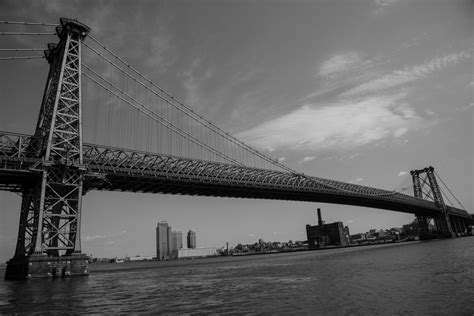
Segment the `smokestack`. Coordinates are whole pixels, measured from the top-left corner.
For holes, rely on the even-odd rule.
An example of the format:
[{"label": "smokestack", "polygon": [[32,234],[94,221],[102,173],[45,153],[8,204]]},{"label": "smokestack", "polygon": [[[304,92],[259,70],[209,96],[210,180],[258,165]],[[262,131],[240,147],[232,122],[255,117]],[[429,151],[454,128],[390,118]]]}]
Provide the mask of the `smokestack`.
[{"label": "smokestack", "polygon": [[323,227],[323,223],[321,213],[321,209],[319,208],[317,209],[318,219],[318,224],[321,229]]}]

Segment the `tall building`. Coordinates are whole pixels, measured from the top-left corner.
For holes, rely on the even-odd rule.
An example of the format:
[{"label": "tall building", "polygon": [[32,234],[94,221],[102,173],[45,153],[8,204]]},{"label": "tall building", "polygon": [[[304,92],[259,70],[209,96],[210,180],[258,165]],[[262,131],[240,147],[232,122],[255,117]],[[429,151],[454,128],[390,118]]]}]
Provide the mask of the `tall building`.
[{"label": "tall building", "polygon": [[156,257],[159,261],[160,260],[168,259],[170,254],[170,244],[171,240],[170,236],[171,228],[166,221],[162,221],[157,224],[156,231]]},{"label": "tall building", "polygon": [[168,226],[167,229],[167,238],[168,244],[167,242],[168,255],[167,253],[168,257],[168,259],[171,253],[171,226]]},{"label": "tall building", "polygon": [[196,248],[196,233],[194,231],[190,230],[189,229],[187,236],[187,247],[188,249],[192,249]]},{"label": "tall building", "polygon": [[170,253],[170,256],[175,259],[178,257],[178,251],[183,248],[182,237],[182,232],[180,231],[171,231]]}]

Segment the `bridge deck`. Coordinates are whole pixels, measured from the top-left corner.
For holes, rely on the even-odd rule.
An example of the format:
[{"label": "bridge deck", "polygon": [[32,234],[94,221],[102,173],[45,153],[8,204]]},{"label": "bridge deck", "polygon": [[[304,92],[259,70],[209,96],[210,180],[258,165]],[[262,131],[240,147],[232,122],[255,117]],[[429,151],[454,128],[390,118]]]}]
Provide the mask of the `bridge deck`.
[{"label": "bridge deck", "polygon": [[[85,190],[101,190],[212,196],[305,201],[331,203],[362,206],[402,212],[429,215],[439,214],[440,210],[434,203],[396,192],[293,173],[267,170],[201,160],[195,160],[152,153],[88,144],[83,144],[85,179],[84,186]],[[36,158],[32,136],[0,132],[0,189],[18,191],[26,183],[30,183],[38,177],[43,162]],[[448,212],[453,215],[471,218],[466,211],[448,206]]]}]

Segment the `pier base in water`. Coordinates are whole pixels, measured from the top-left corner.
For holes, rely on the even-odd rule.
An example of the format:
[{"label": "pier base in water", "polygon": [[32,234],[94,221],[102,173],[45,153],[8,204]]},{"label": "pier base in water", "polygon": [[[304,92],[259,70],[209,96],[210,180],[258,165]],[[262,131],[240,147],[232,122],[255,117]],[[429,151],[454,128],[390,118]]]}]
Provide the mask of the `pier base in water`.
[{"label": "pier base in water", "polygon": [[49,257],[45,255],[35,255],[19,258],[13,258],[8,261],[5,276],[5,280],[22,280],[36,278],[60,278],[78,276],[89,276],[88,261],[86,254],[73,254],[75,255],[56,257]]}]

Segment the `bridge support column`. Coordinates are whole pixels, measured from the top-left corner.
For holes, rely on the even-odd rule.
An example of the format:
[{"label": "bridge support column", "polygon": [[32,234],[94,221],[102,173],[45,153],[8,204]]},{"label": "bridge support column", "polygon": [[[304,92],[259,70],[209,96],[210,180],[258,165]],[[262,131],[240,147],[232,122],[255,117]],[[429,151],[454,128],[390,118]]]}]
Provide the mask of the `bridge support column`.
[{"label": "bridge support column", "polygon": [[459,233],[460,235],[461,231],[460,222],[458,217],[454,217],[453,215],[452,220],[454,222],[453,226],[453,230],[457,236]]},{"label": "bridge support column", "polygon": [[445,214],[440,214],[434,218],[436,228],[437,228],[438,233],[438,237],[447,238],[452,238],[454,234],[450,224],[446,219],[446,218]]},{"label": "bridge support column", "polygon": [[457,224],[455,219],[451,216],[449,216],[450,218],[450,223],[451,229],[455,236],[457,233]]},{"label": "bridge support column", "polygon": [[460,217],[453,217],[453,219],[456,225],[456,233],[461,234],[459,235],[464,235],[466,232],[466,227],[464,218]]},{"label": "bridge support column", "polygon": [[38,181],[31,187],[24,187],[19,233],[15,255],[7,264],[5,279],[10,280],[43,277],[62,277],[88,274],[87,259],[85,255],[81,254],[80,229],[84,171],[82,141],[81,78],[81,43],[91,29],[75,20],[60,18],[61,26],[56,29],[60,40],[57,45],[50,44],[45,54],[50,66],[48,77],[35,133],[35,140],[30,146],[31,151],[37,153],[37,158],[41,158],[41,164],[35,168]]},{"label": "bridge support column", "polygon": [[466,223],[464,219],[462,219],[460,220],[461,226],[461,230],[463,235],[467,234],[466,233]]},{"label": "bridge support column", "polygon": [[429,228],[429,224],[430,218],[426,216],[420,215],[416,215],[417,221],[419,226],[420,234],[420,240],[432,239],[431,238],[431,234]]},{"label": "bridge support column", "polygon": [[[426,198],[432,198],[436,206],[440,209],[440,213],[434,217],[435,224],[437,228],[438,233],[438,237],[449,238],[454,237],[453,227],[455,226],[451,224],[450,219],[447,208],[445,204],[439,187],[434,173],[434,168],[431,166],[420,170],[413,170],[410,172],[412,176],[414,193],[415,197],[423,199],[425,195]],[[424,194],[423,190],[423,186],[429,186],[429,194]],[[425,174],[426,178],[424,179],[420,178],[420,174]]]}]

